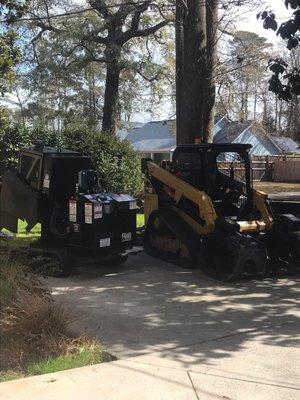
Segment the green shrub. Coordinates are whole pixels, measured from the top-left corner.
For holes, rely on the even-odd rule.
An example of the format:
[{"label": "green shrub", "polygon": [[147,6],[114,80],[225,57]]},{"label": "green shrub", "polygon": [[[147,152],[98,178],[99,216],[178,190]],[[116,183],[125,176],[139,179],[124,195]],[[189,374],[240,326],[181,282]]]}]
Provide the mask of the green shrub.
[{"label": "green shrub", "polygon": [[29,128],[21,124],[13,124],[0,117],[0,177],[6,170],[17,167],[18,157],[18,152],[20,148],[25,147],[33,143],[36,139],[40,139],[44,141],[46,145],[51,146],[59,145],[62,140],[62,138],[58,136],[57,132],[52,132],[42,128],[42,127]]},{"label": "green shrub", "polygon": [[61,132],[47,130],[42,127],[27,128],[21,125],[17,125],[6,123],[1,125],[0,119],[0,176],[8,169],[17,165],[18,153],[18,148],[31,144],[37,139],[43,140],[46,146],[59,146],[78,151],[82,154],[91,156],[94,166],[98,173],[102,189],[108,191],[113,191],[117,192],[124,191],[134,194],[139,193],[142,189],[142,175],[140,169],[140,161],[138,156],[129,143],[111,135],[96,131],[92,131],[86,126],[79,127]]},{"label": "green shrub", "polygon": [[28,129],[21,125],[1,124],[0,127],[0,176],[8,169],[13,168],[17,165],[18,156],[17,152],[19,147],[25,146],[28,142],[28,137],[29,133]]},{"label": "green shrub", "polygon": [[79,151],[83,154],[90,155],[93,161],[94,167],[97,170],[101,185],[103,190],[117,192],[124,191],[132,193],[137,193],[141,191],[143,183],[142,176],[140,169],[140,160],[137,154],[132,148],[129,142],[124,141],[118,138],[105,133],[97,132],[93,132],[81,129],[77,131],[73,130],[72,132],[66,131],[64,134],[66,147]]}]

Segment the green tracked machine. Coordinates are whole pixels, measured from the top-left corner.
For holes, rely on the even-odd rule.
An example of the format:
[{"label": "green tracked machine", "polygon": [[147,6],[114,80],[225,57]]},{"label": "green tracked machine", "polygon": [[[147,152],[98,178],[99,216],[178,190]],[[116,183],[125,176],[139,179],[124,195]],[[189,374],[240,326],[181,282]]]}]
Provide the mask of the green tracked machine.
[{"label": "green tracked machine", "polygon": [[27,251],[33,257],[38,258],[44,264],[54,262],[60,266],[56,275],[65,276],[72,272],[73,267],[90,263],[122,263],[127,259],[128,249],[133,246],[136,238],[136,215],[137,209],[136,200],[128,194],[120,193],[109,193],[101,191],[101,183],[92,167],[91,158],[69,150],[43,146],[43,142],[37,141],[33,147],[20,149],[19,156],[18,170],[7,172],[3,177],[0,190],[0,229],[5,228],[11,232],[18,233],[18,219],[26,221],[28,231],[38,223],[41,223],[41,239]]},{"label": "green tracked machine", "polygon": [[[279,273],[300,270],[300,196],[296,194],[293,199],[268,199],[268,195],[253,188],[251,165],[249,154],[251,144],[196,144],[194,145],[180,145],[174,151],[172,161],[164,161],[158,166],[149,159],[142,159],[142,170],[145,175],[145,221],[144,246],[150,254],[181,265],[200,268],[209,275],[223,281],[230,281],[253,276],[267,276],[273,273]],[[237,161],[240,167],[236,170],[224,168],[225,161]]]}]

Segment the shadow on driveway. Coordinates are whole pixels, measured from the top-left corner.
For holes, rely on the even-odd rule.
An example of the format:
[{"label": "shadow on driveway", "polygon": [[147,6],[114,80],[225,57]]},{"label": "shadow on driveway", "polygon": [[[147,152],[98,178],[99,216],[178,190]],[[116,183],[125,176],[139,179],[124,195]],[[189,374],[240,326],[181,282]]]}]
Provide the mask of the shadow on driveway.
[{"label": "shadow on driveway", "polygon": [[190,367],[201,363],[207,365],[213,364],[218,360],[230,357],[246,347],[249,340],[257,340],[264,345],[290,348],[300,344],[296,334],[299,330],[299,277],[244,282],[233,284],[219,283],[202,275],[200,271],[187,270],[158,260],[143,253],[131,257],[121,268],[89,268],[68,279],[49,279],[48,283],[57,299],[64,303],[74,317],[73,329],[80,333],[85,332],[98,338],[111,350],[121,357],[134,357],[158,352],[161,357],[171,357],[173,361],[179,360]]}]

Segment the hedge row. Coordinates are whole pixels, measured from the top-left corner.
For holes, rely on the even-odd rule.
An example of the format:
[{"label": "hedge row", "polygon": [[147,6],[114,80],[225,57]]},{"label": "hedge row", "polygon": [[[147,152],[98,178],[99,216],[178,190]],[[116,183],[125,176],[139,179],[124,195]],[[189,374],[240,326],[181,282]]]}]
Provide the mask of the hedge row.
[{"label": "hedge row", "polygon": [[140,161],[138,156],[129,143],[118,138],[107,134],[96,131],[92,131],[82,125],[71,130],[57,131],[52,131],[39,127],[30,128],[19,124],[14,124],[8,121],[4,121],[0,119],[0,176],[9,169],[16,167],[17,163],[19,148],[30,145],[37,139],[42,139],[47,146],[56,146],[78,151],[82,154],[91,156],[93,161],[94,167],[98,173],[103,190],[119,192],[126,191],[135,194],[139,193],[142,189],[142,177],[140,169]]}]

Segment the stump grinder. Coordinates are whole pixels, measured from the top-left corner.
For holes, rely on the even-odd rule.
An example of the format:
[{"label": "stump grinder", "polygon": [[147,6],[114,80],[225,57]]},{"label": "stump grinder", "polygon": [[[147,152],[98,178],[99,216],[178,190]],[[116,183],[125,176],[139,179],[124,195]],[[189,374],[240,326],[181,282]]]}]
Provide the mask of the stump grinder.
[{"label": "stump grinder", "polygon": [[28,231],[39,222],[41,226],[41,239],[28,251],[32,257],[49,259],[54,258],[59,265],[59,269],[56,275],[68,275],[74,266],[97,262],[120,263],[125,261],[127,257],[126,249],[133,246],[136,236],[136,213],[137,209],[136,200],[128,194],[103,192],[95,171],[91,169],[92,165],[91,158],[83,156],[76,152],[56,148],[46,147],[38,140],[33,147],[25,148],[19,151],[18,172],[8,172],[3,176],[0,193],[0,227],[16,233],[18,228],[18,219],[26,221]]}]

